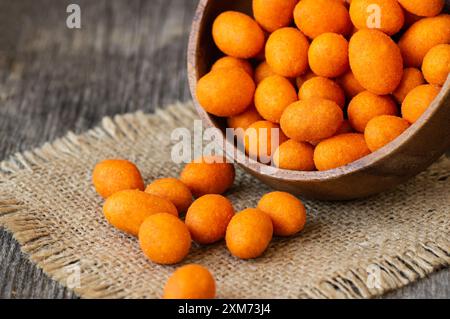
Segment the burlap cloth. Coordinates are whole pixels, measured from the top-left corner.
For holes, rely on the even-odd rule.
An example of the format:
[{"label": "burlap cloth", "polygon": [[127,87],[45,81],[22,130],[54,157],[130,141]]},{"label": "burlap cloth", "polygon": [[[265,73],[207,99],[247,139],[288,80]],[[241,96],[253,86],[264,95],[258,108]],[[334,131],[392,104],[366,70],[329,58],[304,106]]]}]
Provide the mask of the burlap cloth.
[{"label": "burlap cloth", "polygon": [[[36,150],[17,155],[1,164],[0,177],[0,224],[12,232],[29,258],[53,278],[65,285],[70,281],[73,289],[82,297],[129,298],[160,298],[163,284],[176,267],[161,266],[151,263],[141,253],[137,240],[116,230],[107,223],[102,214],[102,201],[91,186],[90,174],[95,163],[102,159],[122,157],[137,162],[147,182],[160,177],[177,176],[181,167],[172,163],[170,156],[172,144],[170,133],[176,127],[192,128],[192,123],[197,117],[191,105],[175,105],[150,115],[141,113],[105,118],[99,127],[80,135],[69,134]],[[426,172],[396,190],[368,199],[342,203],[305,200],[308,211],[308,222],[304,231],[294,238],[274,239],[265,255],[253,261],[242,261],[231,256],[223,243],[207,247],[195,246],[184,263],[199,263],[208,267],[216,277],[219,298],[363,298],[372,297],[408,284],[442,267],[448,266],[450,261],[450,160],[443,158]],[[259,198],[270,189],[238,169],[237,180],[229,195],[237,210],[256,205]]]}]

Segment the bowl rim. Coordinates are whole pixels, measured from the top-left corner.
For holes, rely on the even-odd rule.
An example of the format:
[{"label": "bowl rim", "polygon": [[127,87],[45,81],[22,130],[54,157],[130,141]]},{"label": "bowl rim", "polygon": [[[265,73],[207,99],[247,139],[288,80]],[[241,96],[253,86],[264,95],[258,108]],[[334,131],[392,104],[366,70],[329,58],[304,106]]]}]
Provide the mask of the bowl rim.
[{"label": "bowl rim", "polygon": [[[249,157],[233,144],[225,138],[222,130],[220,130],[225,146],[225,151],[232,149],[238,156],[233,157],[236,163],[248,169],[252,173],[286,181],[293,181],[316,182],[328,181],[357,173],[361,171],[369,168],[381,161],[387,160],[392,153],[401,148],[404,143],[415,136],[418,132],[424,128],[429,120],[438,110],[440,106],[440,101],[448,99],[450,94],[450,74],[440,92],[420,118],[398,137],[393,141],[376,151],[362,158],[344,166],[324,171],[301,171],[289,170],[272,167],[273,169],[268,170],[268,165],[254,161],[248,162],[244,162],[240,159]],[[190,90],[194,105],[204,124],[210,127],[218,128],[212,121],[213,116],[205,111],[198,102],[196,95],[197,82],[199,78],[197,59],[197,52],[199,44],[201,28],[204,17],[206,7],[210,0],[200,0],[196,10],[191,29],[189,39],[187,59],[188,71],[188,78]]]}]

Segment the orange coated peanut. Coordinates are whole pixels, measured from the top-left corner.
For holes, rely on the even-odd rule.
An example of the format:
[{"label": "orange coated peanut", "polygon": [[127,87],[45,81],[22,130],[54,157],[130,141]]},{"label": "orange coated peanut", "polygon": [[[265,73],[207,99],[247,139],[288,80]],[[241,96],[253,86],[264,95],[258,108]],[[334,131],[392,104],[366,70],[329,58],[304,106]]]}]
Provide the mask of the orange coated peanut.
[{"label": "orange coated peanut", "polygon": [[191,237],[188,228],[181,220],[174,216],[166,213],[161,213],[152,215],[143,222],[139,230],[139,240],[141,248],[145,255],[152,261],[159,264],[175,264],[181,262],[188,254],[191,247]]},{"label": "orange coated peanut", "polygon": [[336,136],[325,140],[319,143],[317,147],[315,148],[314,157],[315,164],[318,170],[325,171],[347,165],[371,153],[365,141],[363,134],[350,133]]},{"label": "orange coated peanut", "polygon": [[299,91],[299,96],[300,100],[305,100],[313,98],[318,98],[327,99],[333,101],[337,104],[343,109],[345,105],[345,95],[343,91],[339,85],[334,81],[324,77],[316,76],[304,82]]},{"label": "orange coated peanut", "polygon": [[226,235],[226,244],[230,252],[235,256],[242,259],[252,259],[261,256],[267,248],[272,238],[273,232],[273,227],[271,219],[267,214],[258,209],[250,208],[236,214],[231,220],[227,228]]},{"label": "orange coated peanut", "polygon": [[299,0],[253,0],[253,13],[256,20],[265,30],[269,32],[273,32],[280,28],[285,27],[290,25],[293,19],[293,11],[295,7]]},{"label": "orange coated peanut", "polygon": [[282,192],[273,192],[263,196],[256,207],[271,217],[273,225],[273,231],[275,236],[292,236],[303,230],[306,222],[306,210],[302,202],[294,196],[288,193]]},{"label": "orange coated peanut", "polygon": [[212,32],[214,41],[219,49],[226,54],[238,58],[250,58],[254,57],[260,53],[264,46],[265,41],[265,37],[264,33],[256,21],[255,21],[250,17],[242,13],[234,11],[228,11],[220,14],[214,21]]},{"label": "orange coated peanut", "polygon": [[201,265],[190,264],[181,267],[176,270],[168,280],[164,288],[164,293],[163,295],[164,299],[211,299],[215,298],[216,290],[215,280],[209,270]]},{"label": "orange coated peanut", "polygon": [[348,46],[348,42],[342,35],[334,33],[323,33],[314,39],[311,44],[308,52],[309,64],[312,71],[316,74],[320,76],[332,78],[337,77],[345,73],[349,69]]},{"label": "orange coated peanut", "polygon": [[312,98],[314,99],[303,100],[294,103],[287,107],[282,116],[280,121],[281,127],[286,136],[299,142],[309,142],[321,140],[333,136],[342,124],[344,119],[342,109],[334,102],[329,100],[317,98]]},{"label": "orange coated peanut", "polygon": [[[400,31],[404,24],[404,20],[405,20],[403,11],[397,0],[353,0],[349,10],[350,16],[353,23],[357,29],[376,29],[389,35],[393,35]],[[372,21],[371,17],[379,14],[379,27],[377,24],[378,20],[374,19]]]},{"label": "orange coated peanut", "polygon": [[369,149],[373,152],[381,148],[394,140],[404,132],[410,125],[406,120],[399,117],[387,115],[383,115],[374,118],[368,123],[364,134],[367,145]]},{"label": "orange coated peanut", "polygon": [[337,33],[344,35],[349,34],[352,28],[349,13],[347,9],[344,5],[343,1],[339,0],[301,0],[294,9],[294,19],[297,26],[304,34],[311,38],[315,38],[321,34],[328,32]]},{"label": "orange coated peanut", "polygon": [[359,31],[352,36],[349,46],[349,53],[350,65],[354,75],[360,84],[367,90],[379,95],[383,95],[391,93],[396,89],[402,79],[403,71],[403,62],[400,50],[394,41],[388,36],[380,31],[367,29]]},{"label": "orange coated peanut", "polygon": [[132,189],[144,190],[144,183],[141,175],[137,167],[132,163],[126,160],[114,159],[105,160],[98,163],[93,170],[92,179],[93,184],[96,190],[103,198],[107,198],[116,192],[123,190]]},{"label": "orange coated peanut", "polygon": [[220,195],[209,194],[198,198],[190,207],[186,215],[185,222],[189,230],[194,241],[200,244],[211,244],[224,238],[228,224],[234,215],[234,210],[230,201],[226,198]]},{"label": "orange coated peanut", "polygon": [[275,152],[273,157],[275,165],[280,168],[290,170],[309,171],[313,171],[315,167],[313,158],[314,150],[313,146],[308,143],[302,142],[297,142],[293,140],[288,140],[279,146]]},{"label": "orange coated peanut", "polygon": [[237,115],[245,111],[252,103],[255,90],[255,85],[252,79],[243,68],[219,68],[207,74],[198,81],[196,95],[201,106],[208,112],[214,115],[225,117]]},{"label": "orange coated peanut", "polygon": [[415,123],[421,116],[426,110],[436,97],[439,94],[440,88],[435,86],[425,84],[427,85],[422,85],[415,88],[408,94],[402,104],[402,117],[410,123]]},{"label": "orange coated peanut", "polygon": [[445,4],[445,0],[398,0],[402,7],[409,12],[418,16],[431,17],[438,15],[442,10]]},{"label": "orange coated peanut", "polygon": [[443,86],[450,72],[450,44],[442,44],[434,47],[427,53],[424,59],[422,67],[423,74],[428,83]]},{"label": "orange coated peanut", "polygon": [[285,77],[296,77],[302,74],[307,70],[308,64],[308,55],[309,43],[305,36],[298,30],[294,28],[283,28],[276,31],[270,35],[266,45],[266,61],[274,72]]},{"label": "orange coated peanut", "polygon": [[196,198],[208,194],[221,194],[225,192],[233,185],[235,174],[234,166],[230,163],[226,163],[225,159],[217,157],[204,157],[186,165],[180,175],[180,179],[191,191]]},{"label": "orange coated peanut", "polygon": [[278,75],[274,75],[263,80],[257,87],[255,95],[255,105],[258,112],[264,119],[275,123],[279,123],[282,114],[286,107],[298,100],[297,93],[290,81],[283,77]]}]

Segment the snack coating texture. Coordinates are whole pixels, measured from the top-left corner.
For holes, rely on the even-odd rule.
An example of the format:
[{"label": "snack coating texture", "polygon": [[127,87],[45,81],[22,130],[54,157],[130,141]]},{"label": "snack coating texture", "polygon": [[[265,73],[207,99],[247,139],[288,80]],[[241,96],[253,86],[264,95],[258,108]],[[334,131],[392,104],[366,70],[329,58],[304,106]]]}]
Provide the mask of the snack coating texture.
[{"label": "snack coating texture", "polygon": [[375,117],[382,115],[398,115],[398,110],[397,105],[389,95],[381,96],[372,93],[368,91],[364,91],[353,98],[349,104],[347,112],[351,126],[358,132],[364,133],[367,123]]},{"label": "snack coating texture", "polygon": [[425,81],[422,73],[419,69],[415,68],[405,68],[403,74],[402,79],[399,85],[393,93],[394,97],[396,98],[397,102],[401,104],[410,91],[416,87],[425,83]]},{"label": "snack coating texture", "polygon": [[229,68],[235,68],[233,67],[242,68],[250,77],[254,77],[254,73],[253,68],[250,62],[246,60],[233,57],[229,56],[225,56],[216,61],[213,65],[211,69],[211,71],[213,71],[218,69]]},{"label": "snack coating texture", "polygon": [[266,61],[262,61],[256,68],[255,71],[255,77],[254,75],[255,82],[257,85],[259,84],[265,79],[276,74],[267,63]]},{"label": "snack coating texture", "polygon": [[293,20],[293,12],[298,0],[253,0],[252,4],[253,10],[253,14],[256,20],[262,27],[264,29],[269,32],[273,32],[280,28],[289,26]]},{"label": "snack coating texture", "polygon": [[281,28],[270,35],[267,41],[265,51],[267,63],[276,74],[286,77],[296,77],[302,74],[307,70],[308,64],[308,55],[309,43],[305,36],[298,30],[294,28]]},{"label": "snack coating texture", "polygon": [[321,76],[316,76],[304,82],[299,91],[299,100],[305,100],[313,98],[318,98],[327,99],[333,101],[337,104],[343,109],[345,106],[345,96],[344,92],[338,84],[332,80]]},{"label": "snack coating texture", "polygon": [[311,39],[313,39],[322,34],[328,32],[336,33],[346,35],[350,33],[352,26],[348,10],[344,5],[343,1],[339,0],[301,0],[294,9],[294,17],[295,23],[300,30]]},{"label": "snack coating texture", "polygon": [[306,223],[306,210],[302,202],[294,196],[285,192],[272,192],[263,196],[259,202],[257,208],[266,213],[271,218],[273,226],[273,235],[286,237],[294,235],[300,232],[304,227]]},{"label": "snack coating texture", "polygon": [[422,68],[423,74],[427,82],[431,84],[443,86],[450,72],[450,44],[441,44],[432,48],[426,55],[423,62]]},{"label": "snack coating texture", "polygon": [[433,101],[439,93],[440,88],[433,85],[425,84],[413,89],[406,97],[402,104],[401,113],[402,111],[402,117],[412,124],[416,122],[428,108]]},{"label": "snack coating texture", "polygon": [[258,209],[250,208],[236,214],[231,220],[227,228],[226,235],[226,244],[232,255],[242,259],[252,259],[261,256],[265,251],[269,245],[273,235],[273,227],[271,219],[267,214]]},{"label": "snack coating texture", "polygon": [[139,238],[140,246],[144,254],[152,261],[158,264],[166,265],[179,263],[187,256],[191,247],[191,237],[188,228],[181,220],[174,216],[166,213],[162,213],[152,215],[146,219],[142,224],[139,231]]},{"label": "snack coating texture", "polygon": [[364,134],[350,133],[336,136],[325,140],[319,143],[315,149],[314,155],[314,159],[316,167],[319,171],[324,171],[333,169],[344,166],[370,154],[370,151],[365,141]]},{"label": "snack coating texture", "polygon": [[364,134],[367,145],[372,152],[376,151],[394,140],[404,132],[410,125],[406,120],[399,117],[387,115],[383,115],[374,118],[368,123]]},{"label": "snack coating texture", "polygon": [[264,119],[275,123],[279,123],[282,114],[286,107],[298,100],[297,93],[290,81],[283,77],[278,75],[274,75],[263,80],[258,86],[255,93],[255,105],[258,112]]},{"label": "snack coating texture", "polygon": [[209,194],[198,198],[189,208],[186,215],[185,222],[189,230],[194,241],[200,244],[211,244],[224,238],[228,224],[231,219],[234,215],[234,210],[230,201],[226,198],[220,195]]},{"label": "snack coating texture", "polygon": [[338,78],[337,77],[336,81],[344,91],[347,98],[351,99],[361,92],[365,91],[365,90],[358,81],[351,70],[350,70]]},{"label": "snack coating texture", "polygon": [[177,209],[180,214],[185,213],[193,201],[192,194],[187,186],[179,180],[175,178],[163,178],[154,181],[148,185],[145,191],[146,193],[161,197],[166,199],[173,203]]},{"label": "snack coating texture", "polygon": [[291,139],[290,139],[279,146],[275,152],[273,157],[276,167],[288,170],[309,171],[313,171],[315,168],[313,157],[314,149],[312,145],[308,143],[302,142],[297,142]]},{"label": "snack coating texture", "polygon": [[[352,0],[349,11],[351,19],[356,28],[360,30],[369,28],[381,31],[389,35],[393,35],[400,31],[404,24],[405,19],[403,11],[397,0]],[[380,14],[380,27],[376,29],[375,24],[377,21],[371,18],[376,14]],[[373,23],[373,25],[368,26],[368,23]]]},{"label": "snack coating texture", "polygon": [[191,191],[195,197],[200,197],[209,194],[222,194],[228,190],[233,185],[235,176],[235,170],[233,165],[225,162],[225,159],[212,156],[206,156],[186,165],[180,175],[180,179]]},{"label": "snack coating texture", "polygon": [[379,95],[383,95],[392,93],[400,83],[403,73],[403,62],[400,50],[395,42],[388,36],[380,31],[366,29],[361,30],[354,34],[350,40],[349,49],[349,58],[352,71],[355,77],[362,86],[367,90]]},{"label": "snack coating texture", "polygon": [[[254,123],[246,130],[244,142],[246,151],[249,156],[255,159],[259,158],[260,160],[264,159],[267,160],[271,158],[272,154],[276,149],[272,149],[274,145],[276,148],[287,140],[287,138],[278,125],[269,121],[259,121]],[[278,130],[278,140],[275,140],[275,138],[272,134],[272,130]]]},{"label": "snack coating texture", "polygon": [[255,85],[252,78],[248,75],[246,71],[241,68],[219,68],[205,75],[198,81],[196,93],[200,105],[209,113],[218,116],[225,117],[237,115],[246,110],[252,103],[255,90]]},{"label": "snack coating texture", "polygon": [[196,264],[190,264],[178,268],[169,278],[164,288],[163,299],[214,299],[216,294],[216,286],[214,278],[207,268]]},{"label": "snack coating texture", "polygon": [[144,189],[144,183],[141,175],[136,165],[126,160],[118,159],[107,159],[109,160],[104,160],[96,164],[92,174],[92,182],[98,194],[104,198],[107,198],[118,191],[130,189],[137,189],[143,191]]},{"label": "snack coating texture", "polygon": [[314,73],[320,76],[332,78],[340,76],[349,69],[348,48],[348,42],[342,35],[334,33],[323,33],[314,39],[311,44],[308,52],[309,66]]},{"label": "snack coating texture", "polygon": [[215,43],[220,50],[227,55],[239,58],[247,59],[254,57],[260,53],[264,46],[265,40],[265,36],[263,31],[256,21],[250,17],[242,13],[234,11],[228,11],[220,14],[215,20],[213,24],[212,34]]},{"label": "snack coating texture", "polygon": [[432,17],[438,15],[442,10],[445,4],[445,0],[398,0],[402,7],[409,12],[415,15],[425,17]]},{"label": "snack coating texture", "polygon": [[439,44],[446,44],[450,43],[450,15],[443,14],[435,17],[421,19],[412,25],[402,36],[398,43],[402,53],[405,65],[406,66],[420,68],[424,58],[430,49]]},{"label": "snack coating texture", "polygon": [[341,125],[344,119],[343,111],[341,109],[335,102],[329,100],[317,98],[302,100],[294,103],[287,107],[283,114],[280,122],[283,132],[290,138],[299,142],[307,142],[316,141],[328,138],[334,135]]},{"label": "snack coating texture", "polygon": [[144,220],[151,215],[159,213],[168,213],[175,216],[178,216],[178,212],[176,208],[171,202],[166,199],[137,190],[124,190],[115,193],[106,199],[103,208],[103,212],[108,222],[118,229],[134,236],[138,235],[139,229]]}]

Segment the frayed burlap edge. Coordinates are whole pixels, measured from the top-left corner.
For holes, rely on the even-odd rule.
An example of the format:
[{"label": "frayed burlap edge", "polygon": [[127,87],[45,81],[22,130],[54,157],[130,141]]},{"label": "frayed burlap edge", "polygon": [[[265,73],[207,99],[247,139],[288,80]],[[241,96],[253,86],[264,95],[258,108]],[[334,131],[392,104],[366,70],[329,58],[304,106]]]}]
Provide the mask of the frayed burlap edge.
[{"label": "frayed burlap edge", "polygon": [[[172,121],[177,118],[186,116],[195,118],[193,109],[179,103],[157,111],[149,116],[141,112],[104,118],[99,126],[80,135],[70,132],[65,136],[34,150],[15,154],[9,159],[0,163],[0,225],[6,228],[21,245],[21,250],[28,255],[29,259],[52,278],[64,285],[67,274],[63,269],[77,261],[72,256],[65,254],[63,249],[57,247],[55,240],[39,222],[26,214],[27,207],[16,200],[9,190],[4,187],[5,181],[11,178],[17,173],[42,168],[63,157],[80,157],[85,152],[90,152],[94,143],[100,141],[108,143],[123,139],[135,139],[135,132],[148,125],[147,119],[162,121]],[[300,298],[372,298],[402,287],[428,275],[437,270],[446,267],[450,264],[450,238],[437,235],[434,241],[418,243],[413,247],[394,256],[383,256],[371,261],[372,265],[379,267],[383,272],[380,286],[371,288],[367,287],[367,265],[359,265],[336,273],[329,278],[323,278],[314,286],[300,288],[299,294]],[[89,298],[128,298],[126,291],[120,288],[113,290],[114,282],[109,282],[99,274],[83,279],[84,283],[83,288],[73,288],[79,296]]]}]

